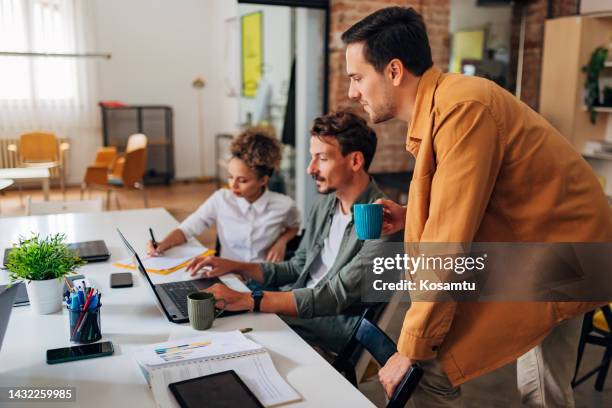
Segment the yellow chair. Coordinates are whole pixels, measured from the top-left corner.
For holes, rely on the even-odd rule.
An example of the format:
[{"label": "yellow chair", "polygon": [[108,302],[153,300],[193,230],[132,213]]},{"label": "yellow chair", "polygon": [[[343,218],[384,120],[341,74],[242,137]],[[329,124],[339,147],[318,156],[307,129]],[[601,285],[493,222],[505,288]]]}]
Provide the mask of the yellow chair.
[{"label": "yellow chair", "polygon": [[18,166],[23,167],[41,167],[50,169],[57,168],[59,172],[60,186],[65,200],[65,162],[66,154],[70,147],[69,143],[65,142],[60,143],[54,133],[44,132],[32,132],[32,133],[21,134],[18,144],[10,144],[7,149],[16,156]]},{"label": "yellow chair", "polygon": [[[81,186],[81,200],[83,199],[85,190],[92,188],[100,188],[106,190],[107,194],[107,209],[110,209],[111,192],[126,189],[137,189],[141,191],[143,196],[144,206],[148,208],[148,201],[143,182],[143,178],[146,167],[147,153],[147,137],[143,134],[134,134],[129,137],[125,153],[120,155],[117,151],[115,147],[103,147],[98,150],[94,163],[87,168],[83,182]],[[117,208],[120,208],[118,197],[116,193],[115,198]]]},{"label": "yellow chair", "polygon": [[[578,350],[577,360],[574,377],[572,381],[572,387],[575,387],[594,375],[598,374],[594,385],[595,390],[600,392],[603,390],[606,378],[612,359],[612,333],[610,329],[612,326],[612,304],[601,307],[597,310],[586,313],[584,319]],[[586,344],[591,344],[604,347],[604,354],[600,364],[578,379],[578,374],[582,358]]]}]

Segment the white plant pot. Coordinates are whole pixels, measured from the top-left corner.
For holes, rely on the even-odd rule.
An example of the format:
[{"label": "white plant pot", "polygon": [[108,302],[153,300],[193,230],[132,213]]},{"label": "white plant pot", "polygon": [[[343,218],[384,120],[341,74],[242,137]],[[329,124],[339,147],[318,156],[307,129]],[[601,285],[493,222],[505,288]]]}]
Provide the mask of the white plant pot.
[{"label": "white plant pot", "polygon": [[62,304],[62,298],[63,281],[58,278],[39,281],[26,281],[26,287],[30,304],[34,313],[39,314],[50,314],[61,310]]}]

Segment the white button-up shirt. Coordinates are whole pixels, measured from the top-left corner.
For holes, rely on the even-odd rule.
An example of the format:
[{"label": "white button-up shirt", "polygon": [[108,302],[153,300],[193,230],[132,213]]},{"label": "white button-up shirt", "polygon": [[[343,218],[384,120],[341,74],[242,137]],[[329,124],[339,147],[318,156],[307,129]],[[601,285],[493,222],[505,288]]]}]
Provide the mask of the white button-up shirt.
[{"label": "white button-up shirt", "polygon": [[300,215],[295,203],[290,197],[267,190],[253,203],[249,203],[245,198],[236,196],[228,189],[219,189],[193,213],[180,224],[179,228],[188,239],[203,232],[216,223],[217,227],[217,233],[221,246],[221,257],[238,261],[251,262],[265,262],[267,251],[271,246],[287,228],[299,227],[301,220]]}]

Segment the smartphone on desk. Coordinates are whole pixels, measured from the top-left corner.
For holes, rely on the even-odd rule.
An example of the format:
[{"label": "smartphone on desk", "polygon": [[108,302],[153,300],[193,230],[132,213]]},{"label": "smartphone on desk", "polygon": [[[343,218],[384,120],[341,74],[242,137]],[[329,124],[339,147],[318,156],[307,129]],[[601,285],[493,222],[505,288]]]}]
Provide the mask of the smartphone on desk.
[{"label": "smartphone on desk", "polygon": [[47,350],[47,364],[55,364],[79,360],[99,357],[112,355],[114,351],[112,342],[108,341],[109,342],[103,342],[77,346],[53,349]]},{"label": "smartphone on desk", "polygon": [[110,288],[118,288],[131,287],[133,286],[132,273],[130,272],[124,272],[120,273],[114,273],[110,275]]}]

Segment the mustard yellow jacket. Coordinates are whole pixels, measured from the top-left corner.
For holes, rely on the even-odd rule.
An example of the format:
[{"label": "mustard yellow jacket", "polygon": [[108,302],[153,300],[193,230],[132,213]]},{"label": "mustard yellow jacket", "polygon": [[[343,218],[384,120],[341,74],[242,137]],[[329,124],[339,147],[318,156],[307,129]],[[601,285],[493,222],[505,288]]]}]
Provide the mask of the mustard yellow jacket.
[{"label": "mustard yellow jacket", "polygon": [[[432,66],[420,79],[413,116],[409,128],[406,147],[416,158],[413,178],[410,185],[405,234],[405,242],[612,242],[612,214],[599,182],[589,166],[567,140],[543,118],[502,88],[485,79],[444,73]],[[398,346],[400,353],[415,360],[438,359],[449,379],[455,386],[509,363],[542,341],[552,328],[561,321],[581,314],[598,306],[602,302],[414,302],[406,314]]]}]

